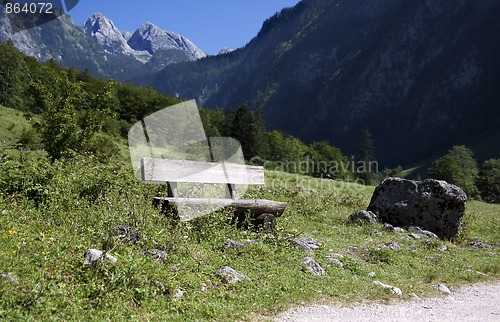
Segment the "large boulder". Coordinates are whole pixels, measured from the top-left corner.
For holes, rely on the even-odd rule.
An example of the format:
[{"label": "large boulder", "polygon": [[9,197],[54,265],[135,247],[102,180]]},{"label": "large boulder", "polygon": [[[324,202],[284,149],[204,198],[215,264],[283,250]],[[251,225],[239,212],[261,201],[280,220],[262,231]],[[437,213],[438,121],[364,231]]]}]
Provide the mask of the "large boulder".
[{"label": "large boulder", "polygon": [[417,226],[434,233],[441,238],[446,239],[454,239],[457,235],[461,225],[461,220],[465,210],[467,197],[464,191],[458,187],[443,181],[430,179],[421,181],[415,181],[397,178],[388,178],[383,181],[375,190],[367,210],[376,214],[382,222],[388,223],[395,226]]}]

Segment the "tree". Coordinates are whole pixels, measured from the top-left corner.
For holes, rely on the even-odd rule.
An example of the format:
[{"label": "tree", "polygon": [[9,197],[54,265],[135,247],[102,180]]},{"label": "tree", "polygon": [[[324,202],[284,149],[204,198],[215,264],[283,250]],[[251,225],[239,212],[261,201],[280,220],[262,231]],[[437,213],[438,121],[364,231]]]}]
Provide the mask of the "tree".
[{"label": "tree", "polygon": [[258,156],[262,157],[265,153],[265,146],[266,132],[263,120],[259,112],[252,113],[246,105],[244,105],[239,108],[234,113],[230,113],[226,116],[227,126],[229,130],[229,136],[235,138],[241,143],[245,159],[249,160],[254,157]]},{"label": "tree", "polygon": [[484,162],[481,168],[477,182],[477,186],[480,192],[481,196],[486,202],[495,203],[500,203],[500,159],[491,159]]},{"label": "tree", "polygon": [[361,159],[363,166],[364,171],[358,174],[359,178],[363,180],[366,185],[368,185],[372,183],[374,175],[373,170],[374,172],[372,165],[374,161],[374,157],[375,149],[373,135],[367,130],[365,130],[363,136],[363,140],[360,146]]},{"label": "tree", "polygon": [[26,66],[24,62],[22,54],[15,48],[11,42],[4,44],[0,44],[0,104],[14,108],[21,108],[24,104],[24,92],[26,88]]},{"label": "tree", "polygon": [[466,192],[469,197],[474,198],[478,197],[479,193],[475,183],[478,176],[478,168],[476,160],[473,157],[473,152],[465,146],[454,146],[447,154],[433,162],[431,168],[428,169],[428,176],[435,179],[447,181],[460,187]]},{"label": "tree", "polygon": [[309,155],[312,159],[314,166],[312,167],[313,171],[312,175],[318,177],[324,177],[334,179],[346,179],[352,176],[348,173],[347,166],[348,158],[342,154],[340,149],[332,146],[326,141],[318,141],[308,145],[311,151]]},{"label": "tree", "polygon": [[102,130],[105,119],[109,114],[109,108],[108,103],[113,96],[112,92],[114,84],[113,82],[109,82],[100,94],[93,94],[83,91],[81,83],[73,83],[69,81],[66,74],[53,75],[56,91],[49,90],[45,84],[39,81],[32,84],[32,86],[35,91],[36,101],[42,105],[43,112],[40,127],[40,132],[45,149],[54,161],[62,157],[71,157],[77,152],[82,152],[95,134]]}]

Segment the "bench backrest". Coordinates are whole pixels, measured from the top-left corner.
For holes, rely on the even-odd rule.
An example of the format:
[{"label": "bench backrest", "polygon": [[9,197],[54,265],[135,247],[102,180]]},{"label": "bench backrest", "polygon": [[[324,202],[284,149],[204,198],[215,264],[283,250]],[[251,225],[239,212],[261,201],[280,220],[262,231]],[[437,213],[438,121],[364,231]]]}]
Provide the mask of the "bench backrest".
[{"label": "bench backrest", "polygon": [[142,158],[141,165],[142,180],[152,182],[168,182],[173,192],[173,196],[176,196],[176,191],[177,185],[174,183],[204,183],[227,184],[229,191],[229,197],[234,198],[234,184],[243,184],[260,185],[265,183],[264,178],[264,171],[263,167],[257,166],[251,166],[232,163],[226,163],[206,162],[183,160],[175,160],[151,158]]}]

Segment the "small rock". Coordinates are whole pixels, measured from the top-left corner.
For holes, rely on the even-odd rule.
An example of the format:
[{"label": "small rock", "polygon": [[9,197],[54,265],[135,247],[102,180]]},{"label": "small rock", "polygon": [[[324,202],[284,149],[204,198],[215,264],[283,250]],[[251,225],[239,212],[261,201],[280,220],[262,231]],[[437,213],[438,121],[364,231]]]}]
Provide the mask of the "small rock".
[{"label": "small rock", "polygon": [[386,284],[383,283],[379,281],[374,281],[373,284],[381,287],[388,290],[393,294],[394,294],[398,296],[402,296],[402,292],[399,288]]},{"label": "small rock", "polygon": [[350,215],[349,216],[349,220],[353,222],[357,222],[359,223],[376,225],[378,220],[377,216],[373,212],[364,210],[360,210],[355,212]]},{"label": "small rock", "polygon": [[310,237],[306,237],[308,238],[303,238],[299,240],[304,243],[305,243],[312,249],[317,249],[323,246],[322,245],[322,244],[316,241],[312,238]]},{"label": "small rock", "polygon": [[451,292],[448,287],[447,287],[443,284],[438,284],[437,287],[438,291],[439,291],[448,295],[451,295]]},{"label": "small rock", "polygon": [[422,229],[420,227],[416,226],[409,226],[408,228],[407,226],[407,230],[413,233],[420,234],[422,233]]},{"label": "small rock", "polygon": [[174,300],[180,300],[182,298],[185,293],[185,291],[179,288],[180,289],[177,289],[174,295]]},{"label": "small rock", "polygon": [[466,272],[469,272],[484,276],[488,276],[488,275],[482,272],[476,270],[468,269],[467,268]]},{"label": "small rock", "polygon": [[404,229],[400,227],[394,227],[394,233],[404,233]]},{"label": "small rock", "polygon": [[154,260],[158,262],[164,261],[167,259],[168,253],[165,251],[160,250],[156,249],[151,249],[153,250],[148,250],[143,253],[152,255]]},{"label": "small rock", "polygon": [[226,266],[222,266],[216,273],[216,275],[220,276],[224,281],[225,283],[230,284],[234,284],[240,281],[247,280],[247,281],[251,281],[251,279],[246,275],[242,273],[240,273],[230,267]]},{"label": "small rock", "polygon": [[371,238],[366,238],[364,241],[368,243],[374,242],[373,241],[373,239]]},{"label": "small rock", "polygon": [[243,248],[244,246],[243,244],[235,241],[231,240],[228,239],[225,243],[224,241],[223,247],[227,249],[236,249]]},{"label": "small rock", "polygon": [[[95,265],[99,263],[107,262],[113,264],[117,262],[116,258],[109,254],[96,249],[88,249],[84,254],[84,256],[85,260],[83,265],[86,266],[91,265]],[[103,259],[103,254],[105,254],[105,256]]]},{"label": "small rock", "polygon": [[471,241],[473,242],[469,242],[469,245],[474,247],[481,248],[492,248],[492,246],[488,244],[480,242],[481,241]]},{"label": "small rock", "polygon": [[313,274],[317,276],[321,276],[325,274],[325,270],[313,259],[310,257],[306,257],[302,259],[302,261],[306,266],[309,271]]},{"label": "small rock", "polygon": [[400,245],[396,242],[391,241],[384,244],[383,245],[391,250],[395,252],[399,252],[401,249]]},{"label": "small rock", "polygon": [[338,266],[336,267],[343,268],[343,266],[344,266],[342,262],[336,258],[328,258],[327,261],[330,265],[331,264]]},{"label": "small rock", "polygon": [[260,215],[256,218],[254,223],[256,227],[262,227],[267,230],[274,230],[276,226],[276,217],[271,214],[265,213]]},{"label": "small rock", "polygon": [[8,274],[0,274],[1,281],[2,280],[4,280],[12,283],[16,283],[18,278],[11,273],[6,273]]},{"label": "small rock", "polygon": [[384,223],[383,226],[384,229],[390,232],[394,232],[394,226],[390,224],[386,223]]},{"label": "small rock", "polygon": [[249,239],[245,239],[244,238],[243,243],[253,244],[257,244],[259,242],[256,240]]},{"label": "small rock", "polygon": [[447,251],[448,249],[448,247],[446,245],[442,244],[438,246],[438,250],[443,251]]},{"label": "small rock", "polygon": [[370,278],[375,278],[376,277],[376,273],[374,272],[369,272],[368,275]]},{"label": "small rock", "polygon": [[428,238],[439,239],[439,237],[434,233],[430,231],[426,230],[422,230],[420,234],[423,236]]},{"label": "small rock", "polygon": [[412,297],[413,300],[418,301],[420,300],[420,296],[419,298],[415,293],[411,293],[410,295],[409,293],[410,297]]},{"label": "small rock", "polygon": [[130,242],[135,244],[139,242],[139,241],[142,236],[142,232],[138,229],[126,226],[121,225],[111,229],[112,233],[113,232],[121,238],[127,243],[131,243]]},{"label": "small rock", "polygon": [[200,289],[202,292],[206,292],[207,290],[207,284],[205,283],[201,283],[200,288]]},{"label": "small rock", "polygon": [[333,258],[343,259],[344,257],[344,255],[335,253],[332,253],[328,255],[328,257]]},{"label": "small rock", "polygon": [[408,236],[414,239],[420,239],[423,237],[419,234],[413,233],[410,233]]},{"label": "small rock", "polygon": [[383,233],[382,233],[378,231],[375,231],[371,233],[372,236],[376,236],[379,237],[383,236]]},{"label": "small rock", "polygon": [[323,245],[312,238],[310,237],[306,237],[308,238],[296,239],[292,240],[299,249],[304,251],[308,253],[312,253],[314,248],[315,250]]}]

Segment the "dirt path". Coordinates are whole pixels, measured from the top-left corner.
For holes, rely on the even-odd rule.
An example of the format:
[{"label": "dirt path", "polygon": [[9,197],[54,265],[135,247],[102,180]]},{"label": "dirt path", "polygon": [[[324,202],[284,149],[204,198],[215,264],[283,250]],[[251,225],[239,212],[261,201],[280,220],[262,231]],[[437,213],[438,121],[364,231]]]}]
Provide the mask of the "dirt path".
[{"label": "dirt path", "polygon": [[297,307],[281,314],[274,319],[275,322],[350,321],[496,321],[500,321],[500,282],[492,284],[476,284],[453,290],[450,296],[435,298],[429,298],[407,302],[397,302],[391,305],[377,304],[357,304],[347,307],[339,305],[317,305],[305,307]]}]

